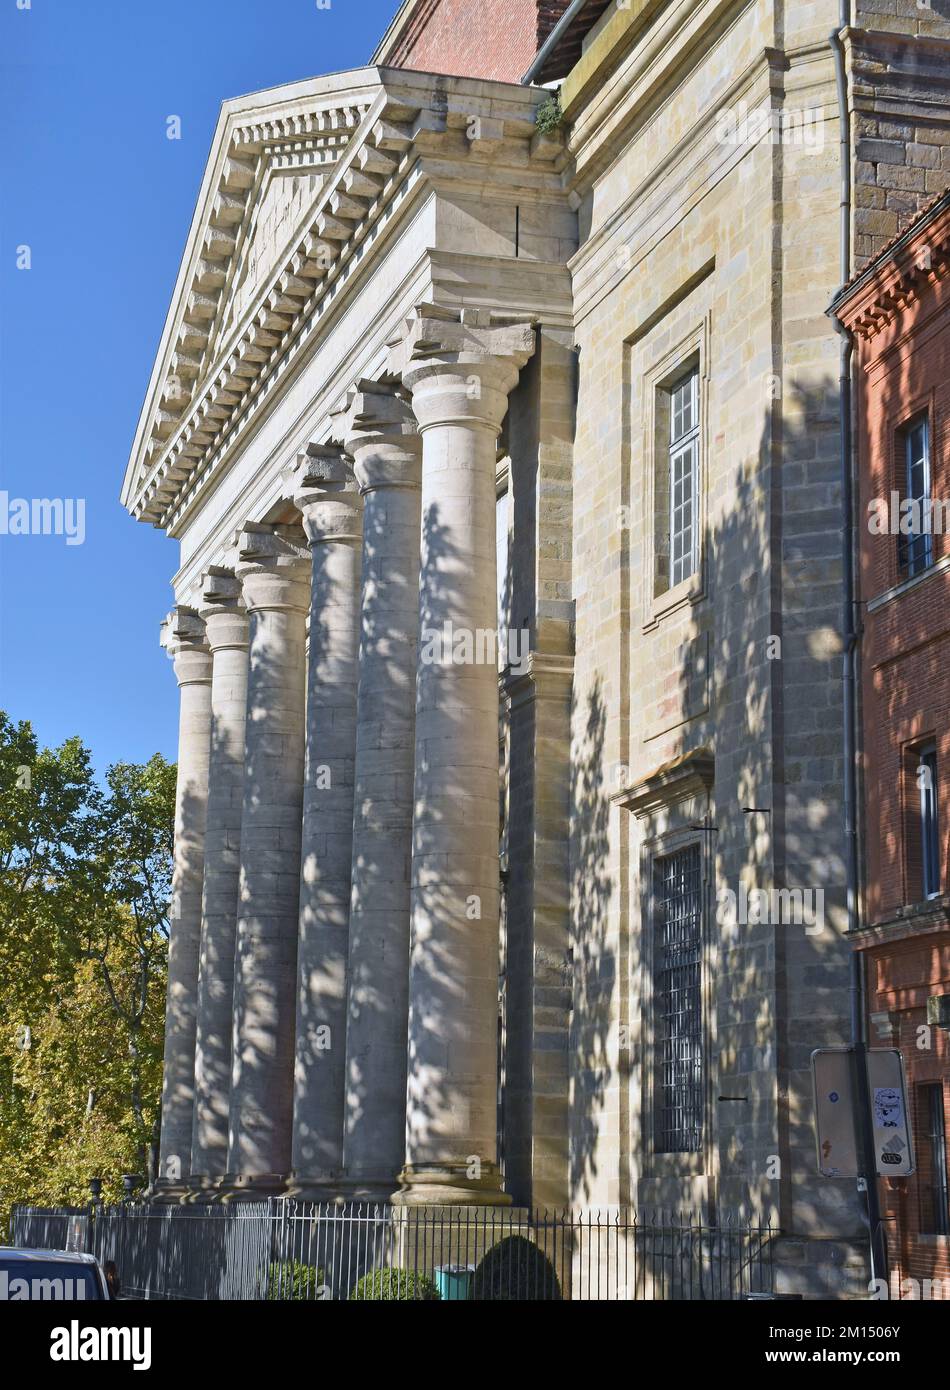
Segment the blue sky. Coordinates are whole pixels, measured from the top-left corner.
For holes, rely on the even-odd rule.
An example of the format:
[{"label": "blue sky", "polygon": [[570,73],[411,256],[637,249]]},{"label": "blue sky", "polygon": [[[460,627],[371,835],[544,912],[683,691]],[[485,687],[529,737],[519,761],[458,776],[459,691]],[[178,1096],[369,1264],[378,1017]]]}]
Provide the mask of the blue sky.
[{"label": "blue sky", "polygon": [[[156,751],[177,756],[177,694],[171,665],[158,646],[159,622],[171,603],[170,578],[177,568],[178,543],[129,517],[118,504],[119,491],[222,99],[314,75],[365,65],[398,5],[398,0],[332,0],[328,9],[311,0],[29,0],[4,0],[0,12],[0,343],[0,489],[7,497],[85,499],[85,542],[69,546],[61,536],[0,535],[0,706],[17,719],[29,718],[46,745],[76,733],[91,747],[98,772],[117,760],[144,761]],[[166,139],[166,117],[181,116],[182,140]],[[18,270],[18,247],[29,246],[31,267]]]}]

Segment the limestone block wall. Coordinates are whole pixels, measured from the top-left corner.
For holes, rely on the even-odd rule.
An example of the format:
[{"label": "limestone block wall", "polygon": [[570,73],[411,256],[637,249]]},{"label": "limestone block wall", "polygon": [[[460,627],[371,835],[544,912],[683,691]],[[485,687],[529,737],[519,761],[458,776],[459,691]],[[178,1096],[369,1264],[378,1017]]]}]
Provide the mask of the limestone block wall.
[{"label": "limestone block wall", "polygon": [[942,0],[855,0],[853,26],[848,39],[856,162],[855,167],[854,251],[858,266],[865,263],[912,220],[913,216],[950,185],[950,7]]},{"label": "limestone block wall", "polygon": [[516,1204],[561,1206],[568,1202],[568,1036],[570,1008],[568,873],[570,706],[573,642],[570,542],[575,363],[568,330],[542,329],[539,347],[513,395],[509,414],[511,538],[509,593],[510,624],[527,656],[505,678],[508,731],[505,1062],[504,1139],[506,1184]]},{"label": "limestone block wall", "polygon": [[[830,3],[765,14],[751,6],[675,6],[648,26],[613,78],[614,111],[579,108],[573,131],[586,240],[572,262],[580,378],[574,477],[573,555],[577,646],[572,734],[572,921],[575,973],[572,1039],[572,1193],[577,1202],[721,1206],[848,1252],[862,1231],[853,1185],[819,1179],[815,1165],[808,1058],[812,1047],[846,1040],[848,947],[843,937],[844,850],[841,821],[840,530],[836,339],[823,313],[838,281],[838,132],[830,33],[838,10]],[[651,1095],[654,1084],[649,916],[653,857],[693,841],[701,846],[709,929],[703,959],[707,1069],[705,1141],[697,1154],[656,1153]],[[703,429],[703,556],[696,581],[669,592],[660,582],[664,533],[657,397],[678,364],[699,363]],[[722,894],[741,887],[821,889],[827,906],[821,932],[778,922],[729,923],[721,909]],[[693,786],[629,810],[617,795],[680,757],[709,749],[715,768],[708,793]],[[795,1275],[806,1288],[853,1286],[857,1268],[824,1245]],[[806,116],[801,137],[741,130],[744,113],[764,108]],[[685,45],[704,8],[710,29],[700,57]],[[667,92],[662,105],[646,97],[647,72]],[[673,26],[678,17],[684,48],[677,65]],[[722,120],[723,104],[740,123],[738,135]]]}]

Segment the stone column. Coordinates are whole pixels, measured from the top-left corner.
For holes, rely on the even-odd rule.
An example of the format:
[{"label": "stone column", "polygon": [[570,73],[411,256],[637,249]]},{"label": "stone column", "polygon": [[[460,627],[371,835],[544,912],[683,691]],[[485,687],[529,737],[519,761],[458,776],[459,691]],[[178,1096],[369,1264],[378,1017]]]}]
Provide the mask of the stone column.
[{"label": "stone column", "polygon": [[364,498],[363,599],[360,647],[348,981],[346,1092],[344,1164],[347,1187],[356,1195],[385,1200],[395,1187],[405,1154],[406,1055],[408,1026],[410,882],[419,578],[421,443],[410,406],[392,387],[362,381],[337,419]]},{"label": "stone column", "polygon": [[497,1001],[499,958],[499,780],[495,485],[496,445],[510,392],[535,345],[530,325],[499,326],[485,310],[463,310],[460,317],[423,305],[393,352],[393,366],[409,391],[423,441],[421,549],[420,636],[416,707],[406,1164],[401,1175],[401,1200],[412,1202],[475,1203],[504,1202],[497,1165]]},{"label": "stone column", "polygon": [[210,745],[212,658],[206,642],[204,626],[194,609],[179,606],[172,610],[163,625],[162,642],[173,661],[180,692],[180,713],[171,916],[169,944],[159,1171],[155,1196],[179,1197],[185,1194],[185,1180],[190,1176],[194,1097],[195,1028],[202,885]]},{"label": "stone column", "polygon": [[263,1194],[282,1191],[290,1168],[293,1094],[296,967],[304,759],[306,618],[309,610],[309,553],[298,527],[248,525],[238,537],[239,562],[236,567],[250,621],[245,757],[234,989],[234,1021],[227,1188]]},{"label": "stone column", "polygon": [[346,966],[350,898],[354,768],[360,606],[361,498],[349,464],[338,445],[310,445],[287,477],[288,493],[301,512],[312,555],[306,730],[297,975],[296,1034],[291,1193],[319,1198],[321,1186],[339,1182],[342,1161],[345,1052]]},{"label": "stone column", "polygon": [[192,1181],[203,1185],[223,1176],[227,1169],[233,1009],[235,934],[239,886],[249,625],[241,594],[241,586],[232,570],[214,567],[203,576],[201,613],[213,662],[211,697],[212,719],[197,1005],[194,1125],[192,1147]]}]

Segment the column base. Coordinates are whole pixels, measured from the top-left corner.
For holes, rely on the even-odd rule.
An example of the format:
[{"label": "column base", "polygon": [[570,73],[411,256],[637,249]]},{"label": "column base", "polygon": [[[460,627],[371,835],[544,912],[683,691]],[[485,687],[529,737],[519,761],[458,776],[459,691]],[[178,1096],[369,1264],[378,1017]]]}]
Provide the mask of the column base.
[{"label": "column base", "polygon": [[210,1204],[217,1200],[221,1185],[224,1180],[223,1176],[192,1176],[188,1181],[188,1195],[186,1199],[189,1203],[196,1205],[205,1205]]},{"label": "column base", "polygon": [[385,1177],[374,1175],[345,1176],[338,1187],[347,1203],[388,1206],[392,1203],[394,1190],[399,1180],[398,1176],[391,1174]]},{"label": "column base", "polygon": [[174,1179],[160,1178],[155,1180],[143,1195],[143,1200],[154,1204],[171,1205],[184,1204],[190,1200],[191,1190],[191,1178]]},{"label": "column base", "polygon": [[287,1178],[285,1188],[281,1196],[286,1199],[318,1203],[342,1203],[349,1200],[345,1183],[341,1177],[332,1173],[322,1174],[300,1174],[292,1171]]},{"label": "column base", "polygon": [[286,1175],[274,1174],[245,1175],[240,1174],[226,1174],[216,1181],[216,1191],[213,1200],[218,1203],[241,1201],[264,1201],[273,1197],[281,1197],[285,1195],[288,1181]]},{"label": "column base", "polygon": [[399,1189],[389,1197],[393,1205],[486,1206],[512,1206],[512,1197],[501,1189],[502,1178],[495,1165],[482,1165],[482,1174],[477,1180],[467,1177],[467,1163],[450,1164],[433,1164],[407,1164],[399,1175]]}]

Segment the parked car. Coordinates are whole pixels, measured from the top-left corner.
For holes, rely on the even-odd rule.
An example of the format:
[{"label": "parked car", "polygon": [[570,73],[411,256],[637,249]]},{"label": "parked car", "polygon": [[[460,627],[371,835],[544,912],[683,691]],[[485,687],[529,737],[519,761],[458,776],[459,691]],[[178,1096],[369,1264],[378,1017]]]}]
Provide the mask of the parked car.
[{"label": "parked car", "polygon": [[52,1250],[22,1249],[0,1246],[0,1301],[105,1301],[110,1297],[105,1275],[96,1258],[92,1254]]}]

